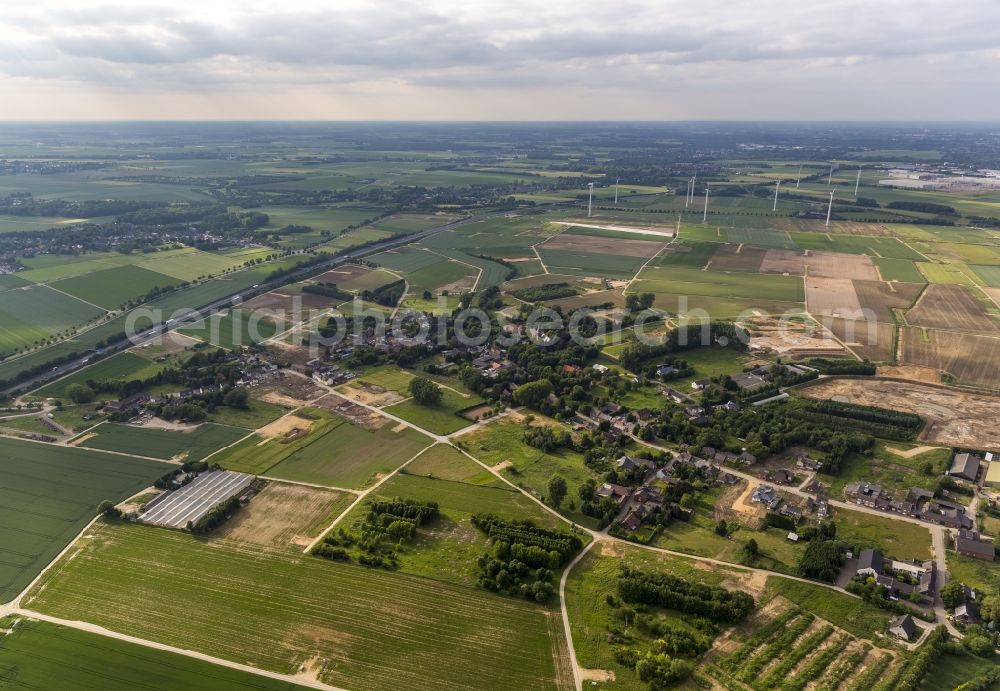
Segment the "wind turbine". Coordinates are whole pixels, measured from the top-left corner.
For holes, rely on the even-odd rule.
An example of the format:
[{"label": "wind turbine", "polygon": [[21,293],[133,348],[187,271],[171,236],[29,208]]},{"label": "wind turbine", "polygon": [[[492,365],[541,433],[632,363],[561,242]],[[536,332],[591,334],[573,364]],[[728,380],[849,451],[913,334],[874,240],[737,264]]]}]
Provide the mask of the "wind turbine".
[{"label": "wind turbine", "polygon": [[828,185],[832,185],[832,174],[834,170],[834,166],[835,165],[831,164],[830,169],[828,180]]},{"label": "wind turbine", "polygon": [[703,216],[703,224],[707,223],[707,211],[709,195],[710,183],[706,185],[705,194],[705,198]]},{"label": "wind turbine", "polygon": [[832,210],[832,203],[834,198],[834,194],[835,190],[831,190],[829,203],[825,226],[829,228]]},{"label": "wind turbine", "polygon": [[615,194],[614,203],[617,207],[618,199],[618,191],[620,178],[616,178],[615,189]]},{"label": "wind turbine", "polygon": [[860,181],[861,172],[861,168],[859,166],[857,173],[856,184],[855,188],[854,195],[855,200],[857,200]]},{"label": "wind turbine", "polygon": [[776,184],[774,202],[772,211],[776,213],[776,209],[781,181],[779,179]]},{"label": "wind turbine", "polygon": [[589,181],[588,186],[589,191],[588,202],[588,219],[592,214],[592,198],[594,183]]},{"label": "wind turbine", "polygon": [[798,189],[800,185],[801,175],[802,169],[802,165],[800,164],[796,182],[796,188]]},{"label": "wind turbine", "polygon": [[692,178],[688,180],[686,193],[685,204],[685,210],[689,207],[693,197],[694,179]]}]

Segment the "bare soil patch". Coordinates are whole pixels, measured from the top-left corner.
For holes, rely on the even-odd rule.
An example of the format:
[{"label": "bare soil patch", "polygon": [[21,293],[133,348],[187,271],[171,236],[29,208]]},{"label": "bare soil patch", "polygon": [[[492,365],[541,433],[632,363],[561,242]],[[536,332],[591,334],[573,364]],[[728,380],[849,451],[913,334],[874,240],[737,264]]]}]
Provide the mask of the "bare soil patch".
[{"label": "bare soil patch", "polygon": [[257,434],[267,438],[284,438],[292,434],[297,431],[302,431],[307,433],[315,422],[291,413],[257,430]]},{"label": "bare soil patch", "polygon": [[916,327],[905,327],[900,358],[905,362],[950,374],[958,384],[995,389],[1000,388],[1000,337],[944,330],[925,329]]},{"label": "bare soil patch", "polygon": [[736,271],[759,272],[767,250],[760,248],[734,244],[724,244],[711,256],[712,269],[727,271]]},{"label": "bare soil patch", "polygon": [[1000,429],[995,422],[1000,416],[1000,396],[960,390],[911,381],[906,382],[876,378],[829,378],[799,389],[801,394],[811,398],[840,400],[852,403],[890,408],[919,415],[927,422],[918,439],[934,444],[968,448],[992,448],[1000,446]]},{"label": "bare soil patch", "polygon": [[462,412],[462,416],[470,420],[477,421],[486,413],[492,410],[492,407],[488,405],[482,405]]},{"label": "bare soil patch", "polygon": [[342,493],[331,490],[279,482],[269,482],[267,486],[212,535],[212,540],[234,540],[255,545],[296,549],[303,538],[313,539],[326,525]]},{"label": "bare soil patch", "polygon": [[650,258],[655,255],[664,247],[664,243],[652,241],[602,237],[563,233],[548,240],[539,246],[549,250],[563,250],[575,252],[585,252]]},{"label": "bare soil patch", "polygon": [[[362,406],[336,395],[331,394],[316,401],[315,405],[346,419],[350,422],[362,428],[372,430],[379,429],[389,423],[389,418]],[[400,426],[405,428],[405,424]]]},{"label": "bare soil patch", "polygon": [[338,392],[346,397],[363,404],[378,407],[384,407],[406,400],[397,392],[387,390],[379,386],[364,382],[353,382],[348,385],[339,388]]},{"label": "bare soil patch", "polygon": [[815,315],[826,315],[851,319],[855,319],[861,316],[861,306],[852,281],[846,278],[826,278],[810,276],[805,279],[808,311]]},{"label": "bare soil patch", "polygon": [[877,373],[881,376],[937,384],[941,383],[941,374],[939,369],[908,364],[899,364],[895,365],[882,365],[877,368]]},{"label": "bare soil patch", "polygon": [[1000,333],[1000,321],[995,317],[988,314],[981,303],[973,297],[965,287],[959,285],[929,284],[912,309],[906,314],[908,324],[944,329],[953,329],[984,333]]},{"label": "bare soil patch", "polygon": [[303,377],[291,376],[286,376],[279,380],[257,388],[254,392],[254,397],[264,401],[290,407],[298,407],[307,402],[314,400],[324,394],[324,390],[315,385],[312,381]]},{"label": "bare soil patch", "polygon": [[844,348],[834,339],[829,331],[814,324],[770,318],[756,318],[743,323],[751,336],[750,351],[769,352],[791,357],[817,356],[821,355],[838,356],[845,354]]},{"label": "bare soil patch", "polygon": [[83,435],[79,437],[68,442],[67,445],[76,447],[81,445],[87,441],[99,435],[92,432]]},{"label": "bare soil patch", "polygon": [[856,294],[862,307],[871,310],[879,321],[894,322],[892,308],[909,309],[924,288],[924,284],[919,284],[895,282],[891,285],[881,281],[871,281],[855,280],[854,285]]},{"label": "bare soil patch", "polygon": [[843,342],[860,357],[874,361],[892,361],[895,357],[894,347],[895,343],[895,325],[891,323],[833,318],[822,322]]}]

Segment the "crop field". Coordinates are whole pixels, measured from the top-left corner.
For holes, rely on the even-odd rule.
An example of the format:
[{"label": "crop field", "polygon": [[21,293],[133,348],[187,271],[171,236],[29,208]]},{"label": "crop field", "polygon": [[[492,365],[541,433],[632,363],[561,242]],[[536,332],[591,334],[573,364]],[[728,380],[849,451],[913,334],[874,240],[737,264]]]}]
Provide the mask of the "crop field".
[{"label": "crop field", "polygon": [[442,399],[436,406],[426,406],[418,404],[412,400],[407,400],[387,407],[386,411],[417,426],[439,435],[451,434],[471,424],[471,421],[458,415],[459,411],[482,404],[483,399],[475,395],[464,396],[449,389],[442,389]]},{"label": "crop field", "polygon": [[372,290],[397,280],[397,276],[390,272],[382,269],[372,270],[366,267],[354,265],[343,265],[332,269],[312,279],[313,282],[333,283],[343,290],[358,292],[365,290]]},{"label": "crop field", "polygon": [[0,438],[0,582],[0,603],[11,600],[65,547],[95,514],[98,503],[106,499],[119,501],[139,491],[170,470],[171,466],[158,462],[5,438]]},{"label": "crop field", "polygon": [[354,494],[319,488],[280,482],[270,482],[243,507],[211,534],[211,540],[232,540],[248,544],[300,553],[331,524],[334,519],[346,510],[356,498]]},{"label": "crop field", "polygon": [[765,249],[746,246],[725,244],[718,247],[717,251],[711,256],[710,268],[719,271],[745,271],[755,273],[760,273],[760,268],[766,253]]},{"label": "crop field", "polygon": [[0,323],[4,324],[0,337],[0,351],[10,351],[39,342],[52,335],[85,323],[106,313],[102,309],[48,287],[39,285],[0,292]]},{"label": "crop field", "polygon": [[393,234],[409,234],[448,223],[458,219],[459,215],[438,213],[432,214],[408,213],[399,213],[374,222],[373,227],[387,231]]},{"label": "crop field", "polygon": [[178,330],[180,333],[214,345],[232,350],[236,350],[271,338],[279,332],[279,325],[268,316],[242,309],[233,309],[223,313],[214,313],[209,317]]},{"label": "crop field", "polygon": [[876,258],[874,261],[879,270],[882,279],[886,281],[899,281],[913,283],[927,283],[926,279],[922,273],[918,270],[915,263],[909,260],[885,258]]},{"label": "crop field", "polygon": [[461,281],[466,288],[471,288],[478,274],[476,268],[454,261],[447,261],[443,263],[423,268],[408,274],[407,278],[412,290],[419,292],[426,290],[435,291],[439,289]]},{"label": "crop field", "polygon": [[90,303],[109,310],[119,309],[129,301],[147,295],[153,288],[165,288],[174,286],[180,283],[179,279],[136,265],[126,265],[66,279],[50,284],[54,288]]},{"label": "crop field", "polygon": [[970,286],[975,284],[968,273],[963,270],[963,266],[957,263],[947,264],[938,264],[926,262],[917,262],[916,265],[918,269],[924,276],[927,282],[934,284],[954,284]]},{"label": "crop field", "polygon": [[543,250],[549,253],[560,251],[623,255],[648,259],[656,255],[664,247],[664,242],[654,241],[647,239],[638,239],[646,236],[621,234],[624,237],[609,237],[588,233],[589,229],[579,229],[573,227],[568,230],[553,237],[537,247],[539,251]]},{"label": "crop field", "polygon": [[[74,384],[84,384],[88,381],[122,381],[153,376],[164,366],[135,353],[126,351],[107,358],[45,386],[33,393],[33,397],[66,399],[68,387]],[[113,399],[117,396],[110,391],[97,396],[101,399]]]},{"label": "crop field", "polygon": [[392,237],[393,233],[367,226],[351,231],[345,232],[333,239],[314,246],[313,249],[317,251],[332,251],[334,252],[347,249],[378,240],[383,240]]},{"label": "crop field", "polygon": [[662,254],[654,259],[650,266],[671,266],[675,265],[699,268],[703,268],[723,246],[715,242],[704,242],[688,240],[684,240],[667,245]]},{"label": "crop field", "polygon": [[388,250],[373,255],[368,259],[377,264],[395,270],[408,273],[437,264],[448,261],[445,257],[414,246],[404,246],[399,248]]},{"label": "crop field", "polygon": [[889,283],[878,281],[868,281],[854,280],[853,284],[857,298],[862,308],[871,309],[877,320],[891,323],[895,321],[892,311],[893,308],[905,309],[912,306],[924,288],[924,284],[895,282]]},{"label": "crop field", "polygon": [[456,249],[472,254],[480,254],[505,258],[529,257],[533,255],[531,247],[562,228],[547,225],[548,216],[531,216],[524,217],[510,217],[491,219],[469,224],[453,230],[444,232],[423,240],[422,244],[435,249]]},{"label": "crop field", "polygon": [[303,687],[245,672],[216,665],[187,656],[159,650],[100,635],[43,622],[22,619],[17,621],[13,631],[0,639],[0,679],[16,688],[36,689],[55,688],[101,691],[133,691],[140,688],[181,688],[193,691],[239,691],[249,689],[260,691],[292,691]]},{"label": "crop field", "polygon": [[642,271],[636,284],[629,292],[650,292],[678,295],[696,295],[714,297],[755,299],[778,302],[801,302],[805,299],[802,280],[795,277],[758,274],[705,271],[684,267],[648,268]]},{"label": "crop field", "polygon": [[97,449],[170,460],[198,461],[224,447],[234,443],[248,434],[247,430],[209,423],[198,426],[191,431],[180,431],[138,427],[113,423],[105,423],[94,429],[81,445],[86,448]]},{"label": "crop field", "polygon": [[450,445],[444,444],[436,444],[421,454],[400,473],[403,474],[481,486],[505,487],[504,483]]},{"label": "crop field", "polygon": [[766,253],[761,264],[761,271],[765,273],[775,273],[797,275],[807,275],[811,277],[852,279],[878,281],[880,277],[870,257],[835,252],[813,251],[807,254],[795,251],[776,249],[770,249]]},{"label": "crop field", "polygon": [[501,264],[469,254],[459,250],[444,248],[434,250],[450,258],[483,270],[477,284],[477,290],[482,290],[489,287],[498,286],[506,280],[509,269]]},{"label": "crop field", "polygon": [[184,533],[135,525],[98,523],[71,558],[64,559],[46,576],[44,589],[36,590],[27,605],[44,613],[73,620],[87,620],[110,629],[284,673],[294,673],[305,663],[325,683],[360,688],[419,687],[433,678],[438,689],[465,689],[470,679],[493,680],[507,688],[556,688],[556,652],[562,634],[558,618],[523,600],[495,596],[484,591],[413,576],[248,547],[229,541],[217,541],[210,547]]},{"label": "crop field", "polygon": [[837,318],[822,318],[821,321],[837,338],[843,342],[860,357],[864,359],[869,359],[875,362],[890,362],[895,360],[896,327],[893,323]]},{"label": "crop field", "polygon": [[1000,369],[996,364],[1000,358],[1000,339],[990,336],[942,330],[905,327],[903,331],[901,358],[903,362],[933,368],[949,374],[960,384],[996,389],[1000,387]]},{"label": "crop field", "polygon": [[[307,444],[293,450],[265,472],[267,476],[336,487],[362,488],[394,470],[432,443],[426,436],[410,428],[401,428],[393,423],[374,430],[365,429],[341,419],[334,419],[334,424]],[[274,440],[269,445],[280,445],[280,441]]]},{"label": "crop field", "polygon": [[223,406],[208,414],[208,420],[215,424],[242,428],[249,431],[256,430],[284,416],[288,412],[285,408],[261,400],[249,399],[247,409],[234,408]]},{"label": "crop field", "polygon": [[906,319],[909,324],[934,328],[989,333],[1000,332],[1000,321],[995,316],[988,314],[981,303],[973,297],[969,291],[962,286],[952,285],[930,284],[924,291],[913,308],[907,312]]},{"label": "crop field", "polygon": [[583,251],[561,250],[553,250],[542,246],[537,249],[542,260],[552,273],[628,279],[633,277],[647,260],[641,257],[615,254],[602,254]]},{"label": "crop field", "polygon": [[1000,267],[996,266],[969,265],[979,279],[981,284],[993,288],[1000,288]]}]

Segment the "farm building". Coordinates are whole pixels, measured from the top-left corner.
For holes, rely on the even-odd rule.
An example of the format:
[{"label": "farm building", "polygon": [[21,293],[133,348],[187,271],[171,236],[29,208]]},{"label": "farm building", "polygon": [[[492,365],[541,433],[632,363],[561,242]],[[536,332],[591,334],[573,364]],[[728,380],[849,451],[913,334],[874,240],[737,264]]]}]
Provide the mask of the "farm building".
[{"label": "farm building", "polygon": [[952,466],[948,473],[951,476],[965,479],[974,482],[978,476],[979,466],[982,459],[975,454],[963,453],[954,455]]},{"label": "farm building", "polygon": [[978,532],[967,530],[960,530],[958,534],[955,538],[955,545],[956,551],[960,554],[987,561],[993,561],[995,557],[995,547],[993,543],[981,540]]},{"label": "farm building", "polygon": [[190,525],[195,525],[214,508],[243,493],[249,488],[254,479],[252,475],[227,471],[218,470],[203,473],[180,489],[163,493],[147,504],[141,518],[144,523],[169,528],[183,529]]},{"label": "farm building", "polygon": [[917,632],[917,627],[911,615],[907,614],[898,616],[891,621],[889,627],[889,633],[903,640],[910,641]]}]

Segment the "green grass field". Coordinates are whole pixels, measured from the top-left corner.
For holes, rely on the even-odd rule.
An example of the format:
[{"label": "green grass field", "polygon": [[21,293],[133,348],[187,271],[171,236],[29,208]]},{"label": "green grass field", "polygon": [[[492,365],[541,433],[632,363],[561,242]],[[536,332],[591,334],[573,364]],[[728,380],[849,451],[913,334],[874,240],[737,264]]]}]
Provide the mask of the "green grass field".
[{"label": "green grass field", "polygon": [[0,638],[0,683],[3,687],[33,689],[73,688],[82,691],[132,691],[143,688],[174,688],[195,691],[237,691],[250,689],[260,691],[292,691],[304,687],[209,663],[198,659],[44,622],[21,619],[17,622],[12,632]]},{"label": "green grass field", "polygon": [[[35,397],[67,398],[66,389],[73,384],[84,384],[88,381],[121,381],[152,376],[165,366],[154,362],[138,354],[126,351],[100,361],[41,388],[34,393]],[[108,392],[97,396],[103,399],[116,399],[115,394]]]},{"label": "green grass field", "polygon": [[896,281],[916,283],[925,283],[926,279],[923,275],[917,268],[913,261],[905,259],[881,258],[875,258],[873,262],[877,265],[880,274],[885,281]]},{"label": "green grass field", "polygon": [[861,599],[820,586],[775,576],[767,578],[767,586],[761,601],[767,601],[776,596],[780,595],[810,612],[845,630],[855,636],[880,642],[879,635],[884,635],[890,620],[893,616],[890,612],[873,607]]},{"label": "green grass field", "polygon": [[[396,424],[392,422],[377,430],[367,430],[338,418],[334,424],[306,445],[296,449],[266,471],[266,475],[278,478],[336,487],[362,488],[371,484],[380,477],[395,470],[431,443],[429,438],[409,427],[395,432]],[[281,444],[277,441],[270,441],[269,445]]]},{"label": "green grass field", "polygon": [[880,549],[884,555],[898,559],[923,561],[931,558],[931,532],[924,526],[851,510],[838,509],[834,512],[838,530],[837,538],[863,546]]},{"label": "green grass field", "polygon": [[166,460],[175,459],[191,461],[200,460],[220,449],[236,442],[248,434],[247,430],[214,424],[204,424],[189,432],[136,427],[113,423],[106,423],[92,430],[96,435],[83,442],[82,447],[152,457]]},{"label": "green grass field", "polygon": [[569,498],[575,497],[579,486],[589,479],[602,480],[585,465],[581,454],[564,448],[552,453],[546,453],[523,442],[524,427],[519,423],[505,420],[489,424],[459,439],[463,447],[473,456],[488,466],[496,466],[502,463],[510,464],[502,473],[507,479],[539,498],[546,496],[548,483],[553,476],[559,475],[566,480],[568,487],[568,498],[561,508],[561,512],[573,521],[589,527],[596,527],[596,519],[583,514],[577,509],[570,508]]},{"label": "green grass field", "polygon": [[240,409],[223,406],[218,408],[213,412],[209,414],[209,421],[221,425],[225,425],[242,428],[248,430],[256,430],[285,415],[288,411],[283,407],[251,398],[248,409]]},{"label": "green grass field", "polygon": [[255,312],[243,309],[234,309],[222,314],[217,313],[196,323],[178,330],[182,334],[198,339],[210,344],[233,350],[266,340],[276,335],[279,329],[274,321]]},{"label": "green grass field", "polygon": [[63,618],[85,620],[117,631],[285,673],[294,673],[307,661],[318,667],[322,682],[354,688],[467,688],[470,679],[487,688],[553,688],[555,684],[554,648],[562,633],[558,618],[530,603],[440,581],[266,550],[253,546],[217,540],[210,547],[188,534],[130,524],[102,524],[98,523],[71,559],[63,559],[50,571],[27,605],[38,611]]},{"label": "green grass field", "polygon": [[147,295],[153,288],[165,288],[178,285],[181,281],[176,278],[159,273],[142,266],[129,265],[102,270],[88,274],[62,280],[51,284],[53,288],[109,310],[119,309],[129,301]]},{"label": "green grass field", "polygon": [[84,324],[105,314],[105,310],[45,286],[32,286],[0,292],[0,323],[4,323],[0,335],[0,352],[33,345],[55,334]]},{"label": "green grass field", "polygon": [[969,269],[972,269],[983,285],[995,288],[1000,288],[1000,266],[970,265]]},{"label": "green grass field", "polygon": [[158,462],[88,451],[81,449],[0,438],[0,575],[0,603],[9,601],[34,578],[41,569],[68,544],[95,514],[97,505],[105,499],[121,500],[137,492],[171,470],[171,466]]},{"label": "green grass field", "polygon": [[483,403],[483,399],[471,394],[466,397],[448,389],[442,389],[442,399],[437,405],[431,406],[421,405],[412,400],[408,400],[386,407],[386,411],[423,429],[439,435],[451,434],[472,424],[470,420],[460,416],[457,412]]},{"label": "green grass field", "polygon": [[631,287],[629,292],[649,292],[670,294],[754,299],[785,302],[801,302],[805,299],[803,281],[796,277],[776,275],[706,271],[680,266],[671,266],[660,268],[648,268],[642,271],[637,282]]},{"label": "green grass field", "polygon": [[477,464],[473,462],[452,446],[444,444],[437,444],[425,451],[404,469],[401,474],[418,476],[482,486],[507,487],[503,482]]},{"label": "green grass field", "polygon": [[554,273],[627,279],[632,278],[639,269],[648,260],[642,257],[635,257],[622,255],[602,254],[580,251],[554,250],[539,246],[538,252],[546,266]]}]

